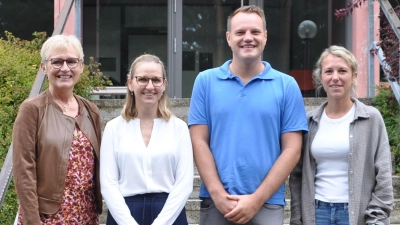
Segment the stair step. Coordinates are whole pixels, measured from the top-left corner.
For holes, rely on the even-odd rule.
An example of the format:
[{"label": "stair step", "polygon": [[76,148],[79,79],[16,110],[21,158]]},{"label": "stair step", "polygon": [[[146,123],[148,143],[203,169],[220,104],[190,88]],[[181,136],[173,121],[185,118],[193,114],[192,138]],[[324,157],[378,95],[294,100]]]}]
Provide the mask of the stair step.
[{"label": "stair step", "polygon": [[[189,224],[195,224],[199,223],[200,199],[189,199],[187,202],[185,207],[188,221]],[[398,224],[400,225],[400,199],[395,199],[394,208],[390,218],[392,224]],[[286,199],[286,205],[284,208],[284,223],[289,223],[290,221],[290,199]],[[103,204],[103,213],[100,217],[100,223],[105,223],[106,219],[107,208],[106,204]]]},{"label": "stair step", "polygon": [[[200,200],[198,198],[201,180],[196,166],[195,164],[193,169],[194,175],[193,190],[186,204],[186,209],[189,225],[198,225],[199,221]],[[102,120],[102,124],[103,130],[106,123],[110,120],[120,115],[123,105],[125,100],[108,99],[106,100],[94,100],[93,102],[99,107]],[[392,225],[400,225],[400,176],[393,176],[392,178],[395,200],[394,205],[394,209],[391,215],[391,219]],[[189,107],[190,99],[171,99],[172,111],[177,117],[187,122],[187,116]],[[322,98],[304,98],[305,107],[307,111],[314,109],[320,105],[326,99]],[[290,218],[290,191],[288,185],[288,181],[286,181],[286,191],[285,196],[286,200],[284,225],[288,225]],[[106,221],[107,209],[106,204],[103,204],[103,213],[100,217],[100,224],[104,225]],[[358,99],[368,105],[371,105],[371,99]]]}]

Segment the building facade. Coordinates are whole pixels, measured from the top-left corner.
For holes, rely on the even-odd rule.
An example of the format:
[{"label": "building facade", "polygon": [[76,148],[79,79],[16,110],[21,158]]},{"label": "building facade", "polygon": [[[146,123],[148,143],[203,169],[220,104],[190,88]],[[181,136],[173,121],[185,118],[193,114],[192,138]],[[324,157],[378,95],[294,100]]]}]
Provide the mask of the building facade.
[{"label": "building facade", "polygon": [[[295,77],[305,97],[324,96],[322,92],[317,91],[313,84],[311,74],[314,64],[323,50],[333,44],[345,46],[355,54],[359,64],[357,93],[359,97],[374,96],[374,87],[379,84],[379,63],[369,52],[371,42],[379,40],[378,27],[379,2],[370,0],[341,21],[338,21],[334,15],[335,10],[346,6],[348,0],[76,0],[63,33],[76,35],[81,39],[84,49],[86,60],[91,56],[101,63],[101,71],[113,81],[114,86],[124,86],[130,63],[141,53],[150,53],[158,56],[165,62],[168,72],[169,96],[179,98],[190,98],[194,81],[198,73],[206,69],[219,66],[231,57],[231,51],[227,43],[225,34],[228,15],[242,5],[257,5],[263,8],[266,16],[268,39],[262,60],[268,61],[272,67]],[[301,39],[298,33],[300,23],[306,20],[312,20],[316,25],[316,37]],[[54,0],[54,24],[55,24],[66,0]]]}]

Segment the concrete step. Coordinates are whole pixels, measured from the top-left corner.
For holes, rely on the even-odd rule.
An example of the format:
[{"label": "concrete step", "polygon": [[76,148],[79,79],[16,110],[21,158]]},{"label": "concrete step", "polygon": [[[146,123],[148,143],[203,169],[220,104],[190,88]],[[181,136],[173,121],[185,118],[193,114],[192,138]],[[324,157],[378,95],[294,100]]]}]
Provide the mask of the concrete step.
[{"label": "concrete step", "polygon": [[[186,211],[189,224],[195,224],[199,223],[200,200],[198,199],[201,179],[198,173],[196,166],[194,166],[194,171],[193,190],[186,205]],[[394,210],[392,213],[391,218],[391,222],[400,224],[400,176],[392,176],[392,180],[394,192],[395,201],[394,206]],[[288,184],[288,179],[286,182],[286,191],[285,196],[286,200],[285,213],[285,217],[284,222],[289,224],[290,218],[290,190]],[[100,223],[105,223],[106,219],[107,208],[106,204],[103,204],[103,213],[100,218]]]},{"label": "concrete step", "polygon": [[[392,176],[392,181],[394,198],[396,199],[400,199],[400,176]],[[200,176],[197,174],[198,175],[194,175],[193,187],[193,191],[191,195],[190,194],[190,198],[196,198],[199,196],[199,192],[201,180]],[[290,199],[290,194],[289,181],[287,178],[286,185],[286,190],[285,197],[286,199]]]},{"label": "concrete step", "polygon": [[[200,199],[199,201],[198,197],[201,180],[196,167],[194,165],[194,181],[193,190],[187,203],[186,204],[186,209],[189,225],[198,225],[199,221]],[[92,100],[99,107],[102,120],[102,124],[103,128],[108,121],[120,115],[125,100],[107,99],[109,100]],[[400,176],[392,176],[395,200],[394,207],[391,217],[391,221],[392,225],[396,224],[400,225]],[[176,116],[187,122],[187,116],[189,107],[190,99],[171,99],[171,104],[173,112]],[[319,106],[326,99],[322,98],[304,98],[305,107],[307,112]],[[285,218],[284,223],[289,225],[290,215],[290,192],[288,186],[288,180],[286,183],[287,186],[285,196],[287,204],[285,207]],[[106,204],[103,204],[103,213],[100,217],[100,224],[105,224],[106,220],[107,210]],[[368,105],[371,105],[371,99],[358,99]]]},{"label": "concrete step", "polygon": [[[94,103],[99,107],[102,119],[104,119],[104,124],[111,119],[116,117],[120,115],[124,104],[125,100],[121,99],[103,99],[101,100],[90,100]],[[171,100],[171,106],[174,114],[178,117],[187,122],[187,117],[189,108],[190,100],[189,98],[175,98]],[[303,98],[305,106],[306,111],[310,111],[318,106],[323,102],[326,101],[326,98]],[[372,99],[368,98],[359,98],[359,100],[368,105],[371,105]]]},{"label": "concrete step", "polygon": [[[185,206],[188,222],[190,224],[198,224],[199,222],[200,200],[198,199],[189,199]],[[391,222],[391,224],[400,224],[400,199],[396,199],[395,202],[393,211],[390,218]],[[285,224],[289,224],[290,220],[290,199],[286,199],[286,203],[287,203],[284,209],[284,222]],[[103,204],[103,213],[100,217],[100,223],[104,223],[105,225],[106,219],[107,208],[106,204]]]},{"label": "concrete step", "polygon": [[[199,175],[195,175],[194,177],[193,190],[185,206],[188,220],[189,224],[195,224],[199,222],[200,201],[198,197],[199,193],[200,184],[201,180]],[[400,224],[400,183],[400,176],[392,176],[393,181],[394,191],[395,196],[394,209],[391,216],[391,222]],[[290,192],[288,186],[286,188],[286,192],[285,196],[286,200],[285,213],[285,217],[284,222],[289,224],[290,218]],[[100,218],[100,223],[105,223],[106,219],[107,207],[105,203],[103,205],[103,213]],[[285,184],[288,185],[288,180]]]}]

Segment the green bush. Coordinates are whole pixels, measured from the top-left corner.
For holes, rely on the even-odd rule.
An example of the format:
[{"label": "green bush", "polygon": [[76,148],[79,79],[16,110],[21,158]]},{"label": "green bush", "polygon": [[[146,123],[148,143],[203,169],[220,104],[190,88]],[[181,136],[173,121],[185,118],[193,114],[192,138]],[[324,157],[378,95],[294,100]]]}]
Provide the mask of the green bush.
[{"label": "green bush", "polygon": [[385,123],[389,139],[389,143],[391,148],[391,151],[394,157],[395,161],[395,165],[394,172],[399,175],[400,171],[400,128],[399,121],[400,123],[399,114],[399,104],[396,99],[391,88],[389,87],[378,87],[378,93],[373,100],[372,105],[378,109],[381,113]]},{"label": "green bush", "polygon": [[[40,65],[40,50],[41,46],[46,39],[46,33],[43,32],[33,33],[34,38],[32,41],[22,40],[14,36],[9,32],[5,32],[6,39],[0,38],[0,118],[0,166],[2,166],[11,143],[11,138],[13,123],[18,112],[19,105],[28,97]],[[83,97],[88,98],[92,89],[102,89],[106,85],[110,85],[109,80],[103,76],[99,69],[100,64],[94,61],[91,56],[89,64],[85,66],[85,70],[81,76],[80,80],[74,88],[75,93]],[[13,183],[11,183],[6,196],[5,201],[2,206],[0,212],[0,224],[13,224],[17,210],[17,197],[15,193],[15,189]]]}]

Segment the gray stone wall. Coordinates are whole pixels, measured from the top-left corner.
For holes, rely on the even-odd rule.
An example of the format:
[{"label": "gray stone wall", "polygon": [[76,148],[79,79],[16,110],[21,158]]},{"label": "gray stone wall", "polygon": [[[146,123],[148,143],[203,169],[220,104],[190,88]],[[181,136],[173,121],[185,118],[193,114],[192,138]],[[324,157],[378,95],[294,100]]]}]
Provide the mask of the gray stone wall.
[{"label": "gray stone wall", "polygon": [[[193,191],[186,205],[186,210],[189,224],[199,224],[199,212],[200,208],[198,196],[200,184],[200,177],[196,168],[194,166],[194,184]],[[108,121],[120,115],[122,109],[124,104],[124,100],[92,100],[99,107],[102,119],[102,124],[103,128]],[[171,106],[174,114],[186,122],[189,108],[190,99],[171,99]],[[394,207],[394,212],[392,213],[391,220],[392,224],[396,223],[400,223],[400,201],[398,200],[400,197],[400,180],[398,176],[393,176],[394,193],[396,199]],[[305,107],[307,111],[314,109],[327,99],[323,98],[304,98]],[[285,218],[284,223],[288,225],[290,217],[290,194],[288,186],[287,191],[285,196],[287,204],[285,207]],[[107,211],[107,207],[104,203],[104,211],[101,217],[100,224],[105,224],[106,213]],[[372,99],[358,99],[368,105],[371,105]]]}]

